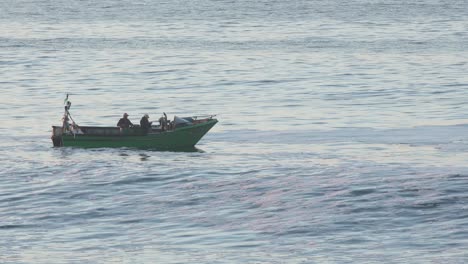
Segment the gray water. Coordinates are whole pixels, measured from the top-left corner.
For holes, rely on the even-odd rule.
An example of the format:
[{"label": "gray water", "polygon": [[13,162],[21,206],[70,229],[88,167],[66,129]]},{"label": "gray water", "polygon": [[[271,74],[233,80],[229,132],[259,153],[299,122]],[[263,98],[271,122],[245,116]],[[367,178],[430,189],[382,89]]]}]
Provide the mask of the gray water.
[{"label": "gray water", "polygon": [[[468,75],[468,2],[455,0],[399,1],[358,0],[350,1],[250,1],[180,1],[90,1],[0,0],[0,237],[0,263],[468,263]],[[59,125],[67,92],[72,102],[71,114],[79,125],[114,125],[125,111],[135,123],[145,112],[155,121],[159,116],[217,114],[220,122],[200,141],[195,152],[163,152],[129,149],[85,149],[51,148],[51,125]]]}]

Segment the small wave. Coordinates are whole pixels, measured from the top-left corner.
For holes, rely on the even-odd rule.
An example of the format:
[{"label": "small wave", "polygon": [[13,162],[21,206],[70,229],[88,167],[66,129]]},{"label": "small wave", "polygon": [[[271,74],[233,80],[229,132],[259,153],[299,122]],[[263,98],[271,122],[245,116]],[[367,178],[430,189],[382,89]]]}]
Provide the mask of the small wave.
[{"label": "small wave", "polygon": [[370,194],[375,192],[375,189],[361,189],[357,190],[352,190],[350,193],[351,196],[362,196]]},{"label": "small wave", "polygon": [[157,176],[151,177],[139,177],[129,176],[131,177],[125,179],[112,182],[111,184],[116,185],[129,185],[142,183],[146,183],[158,181],[165,181],[170,180],[176,178],[172,176],[170,177]]},{"label": "small wave", "polygon": [[16,229],[23,229],[36,228],[36,225],[26,224],[11,224],[7,225],[0,225],[0,230],[3,229],[3,230]]}]

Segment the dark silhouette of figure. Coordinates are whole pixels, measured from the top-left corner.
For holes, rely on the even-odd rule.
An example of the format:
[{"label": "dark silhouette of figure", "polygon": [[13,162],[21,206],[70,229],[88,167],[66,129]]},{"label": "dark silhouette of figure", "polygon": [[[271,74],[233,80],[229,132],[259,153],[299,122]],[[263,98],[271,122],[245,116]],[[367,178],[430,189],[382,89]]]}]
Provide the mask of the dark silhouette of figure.
[{"label": "dark silhouette of figure", "polygon": [[128,118],[129,115],[126,113],[124,113],[123,118],[122,118],[118,121],[117,126],[123,128],[128,128],[133,126],[133,124]]}]

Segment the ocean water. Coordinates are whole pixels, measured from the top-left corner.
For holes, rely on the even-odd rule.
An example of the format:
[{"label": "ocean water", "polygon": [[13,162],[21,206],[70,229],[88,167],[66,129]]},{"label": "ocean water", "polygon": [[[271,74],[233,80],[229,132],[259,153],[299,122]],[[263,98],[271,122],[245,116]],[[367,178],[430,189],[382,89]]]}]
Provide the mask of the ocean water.
[{"label": "ocean water", "polygon": [[[468,2],[459,0],[383,1],[376,0],[328,1],[222,0],[128,1],[0,0],[0,237],[0,263],[468,263]],[[155,121],[159,116],[216,114],[220,122],[200,141],[195,152],[165,152],[131,149],[92,149],[52,148],[50,126],[60,124],[65,94],[70,93],[72,115],[79,125],[114,125],[125,111],[135,123],[145,112]]]}]

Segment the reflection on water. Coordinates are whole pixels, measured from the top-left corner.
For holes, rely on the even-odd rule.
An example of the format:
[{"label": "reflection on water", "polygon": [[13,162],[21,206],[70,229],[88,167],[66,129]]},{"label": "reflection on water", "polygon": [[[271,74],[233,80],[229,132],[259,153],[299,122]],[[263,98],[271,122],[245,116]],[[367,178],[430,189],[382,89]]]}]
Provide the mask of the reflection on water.
[{"label": "reflection on water", "polygon": [[136,148],[140,150],[145,150],[151,152],[197,152],[201,153],[206,152],[201,149],[197,147],[182,147],[178,148]]},{"label": "reflection on water", "polygon": [[148,155],[143,153],[140,153],[139,156],[140,156],[140,160],[143,161],[147,161],[151,156]]},{"label": "reflection on water", "polygon": [[108,148],[96,147],[88,147],[90,146],[82,147],[77,146],[57,147],[52,147],[50,148],[58,149],[66,156],[72,149],[96,151],[100,151],[109,150],[114,151],[118,150],[120,156],[129,156],[128,151],[133,151],[142,150],[158,152],[198,152],[203,153],[205,151],[197,147],[167,147],[163,148],[131,147]]}]

